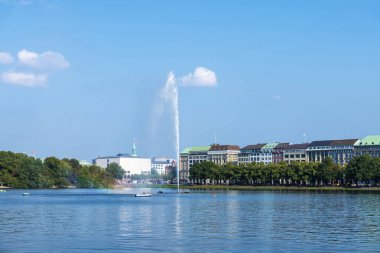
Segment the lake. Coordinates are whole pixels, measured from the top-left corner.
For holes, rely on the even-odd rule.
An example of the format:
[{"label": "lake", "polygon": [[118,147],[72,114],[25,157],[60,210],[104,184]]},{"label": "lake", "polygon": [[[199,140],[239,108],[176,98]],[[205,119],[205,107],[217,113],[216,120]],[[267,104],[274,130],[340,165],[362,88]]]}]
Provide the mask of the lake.
[{"label": "lake", "polygon": [[[190,194],[177,194],[171,189],[128,189],[114,190],[68,189],[66,190],[29,190],[30,196],[22,196],[23,190],[10,190],[0,193],[0,252],[229,252],[380,252],[380,194],[288,192],[256,192],[218,191],[215,195],[208,191],[195,191]],[[166,194],[156,194],[149,198],[135,198],[134,194],[147,191],[155,193],[161,190]]]}]

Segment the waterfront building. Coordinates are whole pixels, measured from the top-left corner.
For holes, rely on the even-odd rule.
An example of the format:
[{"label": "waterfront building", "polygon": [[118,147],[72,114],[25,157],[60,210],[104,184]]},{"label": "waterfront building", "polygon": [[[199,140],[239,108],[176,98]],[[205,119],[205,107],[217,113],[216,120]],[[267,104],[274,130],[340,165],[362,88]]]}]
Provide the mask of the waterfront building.
[{"label": "waterfront building", "polygon": [[354,157],[354,144],[359,140],[357,139],[348,139],[344,140],[334,140],[330,145],[331,149],[329,155],[333,160],[335,164],[343,165],[348,164],[350,160]]},{"label": "waterfront building", "polygon": [[306,151],[308,160],[308,162],[322,162],[325,158],[329,157],[330,145],[332,141],[333,140],[324,140],[320,141],[315,141],[311,142]]},{"label": "waterfront building", "polygon": [[107,168],[108,164],[115,163],[122,167],[126,172],[126,176],[137,175],[138,175],[142,174],[147,175],[151,173],[151,160],[150,158],[140,157],[135,157],[131,155],[127,154],[119,154],[115,156],[109,156],[99,157],[95,159],[95,164],[103,168]]},{"label": "waterfront building", "polygon": [[347,139],[345,140],[333,140],[313,141],[308,147],[306,151],[308,160],[308,162],[322,162],[325,158],[330,157],[333,159],[334,163],[342,165],[347,164],[351,159],[354,155],[354,145],[357,141],[357,139]]},{"label": "waterfront building", "polygon": [[114,163],[118,164],[119,166],[123,168],[126,172],[125,176],[138,175],[142,174],[147,175],[151,173],[151,158],[141,157],[137,156],[136,149],[135,141],[133,141],[132,154],[118,154],[115,156],[109,156],[99,157],[94,159],[94,163],[99,166],[105,169],[109,164]]},{"label": "waterfront building", "polygon": [[262,163],[267,164],[272,163],[273,160],[272,153],[275,147],[281,143],[273,142],[275,143],[268,143],[262,147],[259,156],[259,163]]},{"label": "waterfront building", "polygon": [[309,145],[310,144],[306,143],[304,144],[292,144],[285,147],[283,153],[283,161],[288,163],[295,162],[307,162],[306,151]]},{"label": "waterfront building", "polygon": [[265,146],[267,144],[256,144],[254,145],[249,145],[241,149],[238,160],[239,164],[242,163],[247,164],[245,163],[250,163],[254,162],[259,163],[260,158],[261,148]]},{"label": "waterfront building", "polygon": [[355,155],[369,155],[373,157],[380,157],[380,135],[371,135],[357,141],[354,145],[354,149]]},{"label": "waterfront building", "polygon": [[240,147],[237,145],[224,145],[214,144],[216,145],[212,145],[207,154],[208,154],[208,160],[211,161],[216,164],[221,165],[228,163],[238,163],[238,158],[240,151]]},{"label": "waterfront building", "polygon": [[164,158],[157,157],[153,157],[151,160],[151,172],[155,171],[157,174],[162,175],[166,175],[167,167],[173,166],[173,163],[174,159]]},{"label": "waterfront building", "polygon": [[280,143],[274,147],[272,151],[272,162],[274,163],[278,163],[283,161],[283,156],[284,150],[288,145],[289,147],[289,143]]},{"label": "waterfront building", "polygon": [[189,147],[184,149],[180,154],[180,160],[179,165],[180,171],[180,180],[187,180],[189,177],[189,171],[193,164],[208,160],[208,152],[211,146],[195,146],[193,147]]}]

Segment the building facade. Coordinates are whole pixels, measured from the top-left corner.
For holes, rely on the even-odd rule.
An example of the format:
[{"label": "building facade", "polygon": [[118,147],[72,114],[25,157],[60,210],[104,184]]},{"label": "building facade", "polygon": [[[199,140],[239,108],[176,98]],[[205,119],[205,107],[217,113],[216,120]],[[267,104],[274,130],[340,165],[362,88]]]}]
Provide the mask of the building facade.
[{"label": "building facade", "polygon": [[322,162],[325,158],[329,157],[330,145],[332,141],[333,140],[325,140],[321,141],[315,141],[311,142],[306,151],[307,157],[308,162]]},{"label": "building facade", "polygon": [[185,148],[180,154],[180,159],[179,166],[180,170],[179,172],[180,176],[180,180],[187,180],[189,177],[190,168],[191,168],[193,164],[208,160],[208,152],[211,146],[197,146],[193,147]]},{"label": "building facade", "polygon": [[240,151],[238,162],[239,160],[239,164],[243,164],[250,163],[254,162],[259,163],[260,158],[261,148],[265,146],[267,144],[257,144],[253,145],[249,145],[241,149],[241,153]]},{"label": "building facade", "polygon": [[238,159],[240,151],[240,147],[236,145],[212,145],[207,154],[208,156],[208,160],[211,161],[216,164],[221,165],[228,163],[238,163]]},{"label": "building facade", "polygon": [[275,163],[279,163],[283,161],[284,155],[283,157],[284,150],[288,145],[289,147],[289,143],[280,143],[274,147],[272,151],[272,162]]},{"label": "building facade", "polygon": [[347,164],[351,159],[354,155],[354,145],[358,139],[347,139],[343,140],[333,140],[317,141],[313,141],[308,147],[306,151],[307,153],[308,162],[321,162],[328,157],[333,159],[334,163],[342,165]]},{"label": "building facade", "polygon": [[126,172],[125,176],[138,175],[142,174],[147,175],[151,173],[151,159],[149,158],[140,157],[136,157],[126,154],[119,154],[115,156],[109,156],[99,157],[95,159],[95,164],[105,169],[109,164],[114,163],[115,163],[122,167]]},{"label": "building facade", "polygon": [[344,140],[334,140],[330,145],[331,149],[329,155],[333,160],[335,164],[343,165],[348,164],[355,154],[354,151],[354,144],[359,140],[357,139],[348,139]]},{"label": "building facade", "polygon": [[166,175],[167,167],[173,166],[173,159],[156,157],[153,157],[151,160],[151,173],[155,172],[160,175]]},{"label": "building facade", "polygon": [[309,145],[308,143],[304,144],[291,144],[285,147],[283,153],[283,161],[287,163],[296,162],[307,162],[308,160],[306,156],[306,151]]},{"label": "building facade", "polygon": [[354,145],[354,151],[355,155],[369,155],[373,157],[380,157],[380,135],[371,135],[357,141]]},{"label": "building facade", "polygon": [[274,149],[280,143],[274,142],[276,143],[268,143],[264,146],[261,149],[261,151],[259,157],[259,163],[261,163],[268,164],[273,162],[273,158],[272,153]]}]

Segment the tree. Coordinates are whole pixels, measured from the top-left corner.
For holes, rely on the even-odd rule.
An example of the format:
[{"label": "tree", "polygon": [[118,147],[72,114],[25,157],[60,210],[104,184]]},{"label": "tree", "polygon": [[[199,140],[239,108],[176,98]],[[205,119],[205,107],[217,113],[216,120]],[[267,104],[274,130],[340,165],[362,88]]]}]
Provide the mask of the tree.
[{"label": "tree", "polygon": [[105,170],[111,175],[112,175],[113,178],[118,179],[122,179],[125,173],[125,171],[119,164],[115,163],[110,163]]},{"label": "tree", "polygon": [[44,160],[44,175],[47,179],[47,186],[65,187],[65,186],[69,185],[68,176],[71,168],[70,167],[66,162],[62,161],[55,157],[49,157]]},{"label": "tree", "polygon": [[346,178],[348,183],[352,185],[355,184],[359,187],[359,183],[364,183],[369,184],[371,180],[374,180],[376,174],[375,170],[376,166],[376,162],[373,158],[368,155],[364,155],[366,156],[357,156],[351,159],[346,168]]}]

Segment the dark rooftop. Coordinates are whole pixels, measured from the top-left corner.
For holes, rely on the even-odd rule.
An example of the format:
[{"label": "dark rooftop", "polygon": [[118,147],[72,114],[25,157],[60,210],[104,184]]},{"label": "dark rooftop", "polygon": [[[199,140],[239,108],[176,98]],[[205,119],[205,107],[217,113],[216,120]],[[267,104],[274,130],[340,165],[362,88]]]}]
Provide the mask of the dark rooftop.
[{"label": "dark rooftop", "polygon": [[333,141],[334,140],[323,140],[321,141],[315,141],[311,142],[309,146],[308,147],[326,146],[330,146]]},{"label": "dark rooftop", "polygon": [[226,150],[240,150],[240,147],[237,145],[214,145],[208,150],[211,151]]},{"label": "dark rooftop", "polygon": [[346,139],[344,140],[334,140],[331,144],[331,146],[352,146],[359,140],[357,139]]},{"label": "dark rooftop", "polygon": [[310,143],[309,147],[326,146],[347,146],[354,145],[358,139],[344,139],[342,140],[328,140],[318,141],[314,141],[311,143]]},{"label": "dark rooftop", "polygon": [[303,144],[291,144],[287,146],[284,148],[285,150],[298,149],[307,149],[307,146],[308,148],[310,144],[309,143],[305,143]]},{"label": "dark rooftop", "polygon": [[241,149],[244,150],[249,150],[260,149],[266,145],[267,144],[257,144],[253,145],[249,145]]},{"label": "dark rooftop", "polygon": [[289,147],[289,143],[280,143],[273,149],[277,150],[275,149],[285,149],[288,145]]}]

